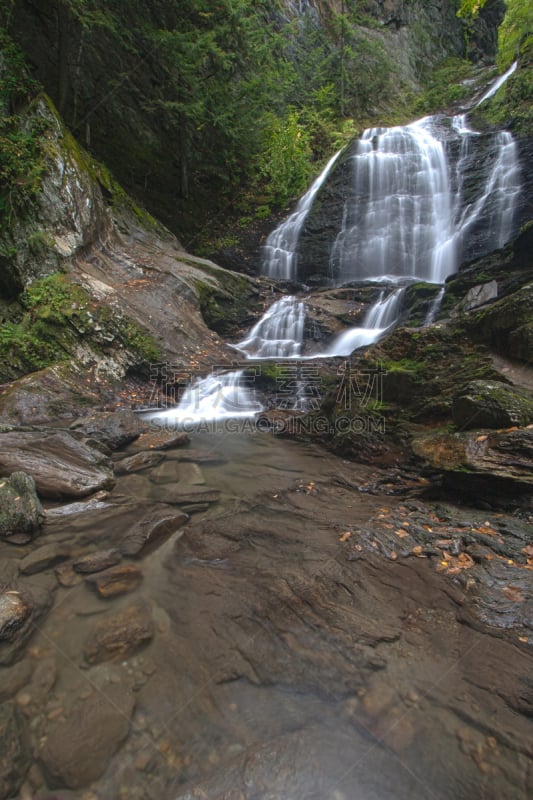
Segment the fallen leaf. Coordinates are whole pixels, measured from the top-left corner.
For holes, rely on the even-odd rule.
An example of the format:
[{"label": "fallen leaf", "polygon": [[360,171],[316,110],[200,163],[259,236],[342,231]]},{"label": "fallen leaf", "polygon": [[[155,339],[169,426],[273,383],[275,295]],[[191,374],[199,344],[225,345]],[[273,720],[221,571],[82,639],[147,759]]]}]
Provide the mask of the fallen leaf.
[{"label": "fallen leaf", "polygon": [[404,538],[408,536],[408,532],[400,528],[394,531],[395,535],[399,536],[400,538]]},{"label": "fallen leaf", "polygon": [[524,598],[521,591],[519,587],[508,585],[510,586],[503,587],[502,591],[505,596],[510,600],[514,602],[524,602]]},{"label": "fallen leaf", "polygon": [[339,541],[341,542],[345,542],[351,535],[351,531],[346,531],[339,537]]}]

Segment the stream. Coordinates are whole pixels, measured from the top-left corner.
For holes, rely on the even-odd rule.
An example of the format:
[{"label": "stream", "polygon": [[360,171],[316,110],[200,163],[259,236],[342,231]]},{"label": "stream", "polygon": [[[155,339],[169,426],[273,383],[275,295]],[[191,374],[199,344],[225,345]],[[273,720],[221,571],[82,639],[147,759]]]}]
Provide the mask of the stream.
[{"label": "stream", "polygon": [[[533,701],[528,643],[531,639],[531,567],[524,554],[528,516],[469,507],[424,475],[405,466],[385,469],[348,462],[313,443],[295,441],[254,424],[265,407],[242,371],[220,371],[189,385],[176,406],[143,414],[150,430],[114,450],[115,487],[74,504],[47,503],[44,548],[0,543],[3,577],[17,576],[36,604],[31,643],[20,660],[7,662],[0,694],[16,701],[7,723],[0,718],[7,754],[1,757],[27,776],[19,800],[500,800],[525,800],[533,795],[531,720]],[[425,323],[437,319],[445,278],[457,269],[463,240],[484,215],[498,218],[491,247],[499,246],[509,237],[520,180],[510,135],[496,133],[480,191],[464,202],[462,170],[476,160],[466,114],[450,119],[426,118],[404,127],[366,130],[345,161],[352,177],[322,272],[327,287],[360,281],[380,290],[356,326],[322,343],[305,341],[305,297],[279,297],[234,348],[244,360],[288,365],[318,358],[346,357],[384,336],[400,319],[405,286],[420,279],[436,286]],[[337,152],[296,208],[266,242],[264,272],[270,277],[306,282],[302,240],[309,242],[313,207],[344,158]],[[292,411],[305,411],[305,388],[295,383]]]},{"label": "stream", "polygon": [[[118,477],[115,489],[88,510],[49,518],[45,539],[50,546],[68,542],[72,552],[111,546],[162,496],[182,507],[209,497],[185,527],[138,556],[125,556],[124,566],[141,571],[141,581],[118,596],[100,598],[87,578],[58,589],[52,610],[34,638],[26,661],[36,659],[53,671],[52,685],[45,694],[34,679],[17,697],[41,739],[40,754],[52,787],[59,772],[72,788],[38,798],[130,798],[179,800],[233,798],[345,800],[392,800],[525,797],[531,792],[528,654],[515,637],[464,619],[465,585],[439,572],[438,562],[419,552],[400,558],[391,553],[387,535],[401,544],[402,531],[441,525],[446,533],[480,523],[479,513],[467,508],[446,509],[412,494],[396,497],[379,488],[382,471],[346,462],[319,447],[260,432],[232,434],[223,429],[193,436],[191,443],[167,449],[157,467]],[[91,770],[97,745],[126,715],[130,721],[125,740],[98,756],[109,764],[96,781]],[[117,461],[140,451],[135,442],[114,455]],[[75,789],[93,776],[90,793]],[[33,576],[35,584],[46,584],[47,573]],[[125,648],[110,656],[119,638]],[[76,745],[78,727],[84,740]]]}]

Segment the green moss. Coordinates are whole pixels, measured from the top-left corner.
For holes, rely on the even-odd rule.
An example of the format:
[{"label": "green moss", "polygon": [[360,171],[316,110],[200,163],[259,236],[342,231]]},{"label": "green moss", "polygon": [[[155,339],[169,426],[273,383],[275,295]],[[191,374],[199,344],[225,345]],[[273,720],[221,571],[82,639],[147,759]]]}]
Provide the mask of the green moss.
[{"label": "green moss", "polygon": [[160,360],[159,349],[151,336],[132,320],[107,307],[97,305],[82,287],[70,281],[66,275],[57,273],[33,283],[7,311],[9,319],[0,330],[0,361],[3,367],[2,378],[7,379],[43,368],[71,358],[81,338],[88,341],[95,351],[103,353],[110,343],[118,342],[133,355],[138,367]]}]

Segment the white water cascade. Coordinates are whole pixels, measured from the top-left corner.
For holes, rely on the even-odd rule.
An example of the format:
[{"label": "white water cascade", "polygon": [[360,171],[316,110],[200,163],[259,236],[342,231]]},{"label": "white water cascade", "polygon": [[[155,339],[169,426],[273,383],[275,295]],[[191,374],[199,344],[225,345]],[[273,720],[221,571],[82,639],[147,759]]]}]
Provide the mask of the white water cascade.
[{"label": "white water cascade", "polygon": [[504,73],[497,79],[493,83],[490,87],[476,104],[475,108],[480,105],[495,94],[498,90],[516,70],[518,62],[516,60],[508,70]]},{"label": "white water cascade", "polygon": [[302,347],[305,318],[305,304],[292,296],[285,296],[273,304],[251,330],[245,340],[233,346],[248,357],[256,359],[294,358],[300,357]]},{"label": "white water cascade", "polygon": [[383,290],[377,302],[371,306],[361,327],[353,327],[333,340],[323,355],[330,357],[335,356],[349,356],[355,349],[373,344],[396,322],[400,311],[402,299],[405,289],[400,288],[393,291],[385,298]]},{"label": "white water cascade", "polygon": [[432,134],[433,118],[425,118],[407,126],[391,128],[375,128],[366,130],[358,143],[352,162],[353,187],[345,203],[342,224],[331,251],[330,272],[337,284],[356,279],[410,278],[441,283],[456,267],[453,217],[454,211],[448,163],[443,143]]},{"label": "white water cascade", "polygon": [[199,423],[210,422],[218,420],[253,417],[263,410],[263,406],[255,398],[253,390],[249,388],[243,369],[224,373],[214,373],[204,378],[199,378],[187,387],[178,405],[163,411],[154,412],[147,416],[146,420],[157,420],[159,425],[170,424],[181,427],[193,426]]},{"label": "white water cascade", "polygon": [[296,275],[297,245],[301,230],[315,198],[331,170],[341,151],[340,149],[329,161],[323,171],[299,201],[294,212],[279,226],[269,235],[263,250],[263,265],[262,272],[272,278],[290,280]]}]

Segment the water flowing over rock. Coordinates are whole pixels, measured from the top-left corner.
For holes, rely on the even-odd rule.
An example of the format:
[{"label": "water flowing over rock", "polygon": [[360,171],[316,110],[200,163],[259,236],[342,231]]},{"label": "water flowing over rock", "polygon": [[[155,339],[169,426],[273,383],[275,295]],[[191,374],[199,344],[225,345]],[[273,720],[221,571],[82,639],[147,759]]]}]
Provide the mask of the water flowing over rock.
[{"label": "water flowing over rock", "polygon": [[460,260],[482,255],[502,246],[518,229],[517,207],[522,203],[520,166],[517,146],[509,132],[481,133],[471,130],[465,115],[452,118],[442,116],[426,117],[405,126],[367,129],[339,158],[315,197],[299,235],[297,247],[297,270],[291,276],[304,282],[320,280],[337,284],[356,280],[415,279],[441,283],[456,270]]},{"label": "water flowing over rock", "polygon": [[311,208],[315,197],[331,170],[341,151],[338,151],[330,160],[322,172],[299,201],[295,210],[287,219],[270,234],[263,249],[263,271],[268,277],[290,280],[297,274],[297,244],[302,227]]},{"label": "water flowing over rock", "polygon": [[260,358],[293,358],[301,355],[305,318],[305,304],[292,296],[286,296],[273,303],[243,341],[235,345],[236,349],[255,359]]}]

